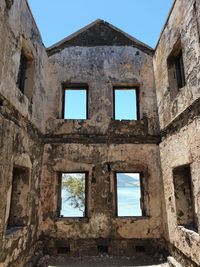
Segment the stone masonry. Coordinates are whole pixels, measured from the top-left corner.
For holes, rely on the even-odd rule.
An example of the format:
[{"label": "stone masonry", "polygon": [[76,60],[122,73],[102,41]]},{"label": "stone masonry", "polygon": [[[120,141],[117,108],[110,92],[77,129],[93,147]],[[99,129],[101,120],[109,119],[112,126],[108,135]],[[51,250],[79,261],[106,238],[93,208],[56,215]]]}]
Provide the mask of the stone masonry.
[{"label": "stone masonry", "polygon": [[[56,256],[61,248],[68,247],[70,256],[98,256],[98,246],[106,246],[110,255],[125,256],[137,256],[137,249],[151,256],[156,254],[173,257],[184,267],[200,267],[200,131],[200,0],[175,0],[155,50],[103,20],[97,20],[84,28],[49,48],[45,48],[38,29],[26,0],[0,1],[0,6],[0,200],[0,267],[23,267],[35,266],[37,261],[45,254]],[[61,172],[87,172],[87,218],[64,218],[58,216],[59,196],[59,176]],[[142,205],[146,213],[138,217],[117,217],[115,213],[116,206],[114,173],[119,172],[137,172],[143,174],[142,188],[143,192]],[[88,118],[84,120],[63,120],[63,91],[66,86],[87,86],[87,100]],[[115,120],[113,91],[115,87],[137,87],[138,114],[138,120]],[[22,86],[19,82],[19,69],[23,72],[22,61],[26,70],[26,77]]]}]

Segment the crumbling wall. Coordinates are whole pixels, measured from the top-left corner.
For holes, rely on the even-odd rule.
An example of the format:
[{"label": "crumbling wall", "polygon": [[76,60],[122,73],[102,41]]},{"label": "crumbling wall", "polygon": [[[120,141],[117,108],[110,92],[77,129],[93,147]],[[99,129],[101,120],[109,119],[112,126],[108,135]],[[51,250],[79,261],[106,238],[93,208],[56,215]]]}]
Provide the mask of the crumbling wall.
[{"label": "crumbling wall", "polygon": [[[42,189],[43,195],[42,202],[43,214],[42,231],[47,241],[47,247],[56,253],[56,244],[60,242],[60,246],[67,240],[70,246],[72,254],[93,254],[97,253],[97,244],[95,240],[102,239],[106,239],[110,240],[109,247],[109,252],[113,254],[134,254],[134,245],[144,246],[147,251],[150,244],[147,240],[156,239],[158,248],[160,244],[162,236],[162,213],[160,192],[161,190],[161,180],[159,167],[159,155],[158,146],[154,144],[84,144],[79,143],[64,144],[52,143],[45,146],[43,177],[43,185]],[[147,211],[147,216],[143,217],[133,217],[125,218],[115,217],[115,198],[114,173],[120,170],[121,172],[136,171],[144,173],[144,182],[146,186],[145,194],[147,195],[146,207]],[[61,218],[57,217],[58,185],[58,173],[62,171],[71,172],[77,171],[88,172],[88,197],[87,204],[88,218],[79,219]]]},{"label": "crumbling wall", "polygon": [[[100,38],[98,24],[89,32],[85,32],[60,47],[55,45],[53,49],[48,49],[48,58],[38,30],[26,1],[22,0],[7,1],[3,0],[0,5],[0,160],[0,267],[22,267],[29,260],[34,266],[34,259],[42,244],[47,253],[56,254],[59,248],[70,249],[71,255],[96,255],[99,247],[106,246],[111,254],[131,255],[141,250],[151,253],[165,247],[163,236],[169,243],[169,249],[186,267],[200,265],[199,250],[200,243],[199,228],[199,210],[200,204],[199,189],[199,168],[200,156],[199,146],[200,112],[199,108],[200,84],[199,69],[200,5],[198,0],[176,0],[163,31],[156,49],[153,69],[153,50],[136,41],[131,39],[113,27],[109,28],[108,23],[101,22],[105,30]],[[59,218],[57,213],[58,201],[58,172],[81,171],[88,173],[88,198],[87,203],[88,217],[80,219]],[[116,202],[115,198],[114,173],[119,172],[143,172],[146,216],[125,218],[115,217]],[[173,179],[173,169],[182,166],[190,166],[192,180],[191,185],[193,212],[189,216],[194,218],[196,229],[191,229],[177,224],[177,218]],[[89,118],[85,120],[62,120],[63,84],[88,84],[88,94]],[[136,121],[118,121],[113,119],[113,88],[115,86],[131,85],[139,87],[139,108],[140,118]],[[181,39],[185,72],[186,84],[175,96],[171,97],[168,79],[167,60],[176,42]],[[8,228],[10,208],[10,204],[14,205],[12,198],[13,168],[26,169],[29,178],[24,187],[22,182],[19,192],[23,189],[23,201],[16,197],[16,214],[22,215],[22,225]],[[16,84],[20,65],[20,55],[23,48],[31,58],[34,69],[28,97],[21,92]],[[109,45],[103,44],[106,34],[111,30]],[[20,214],[21,206],[25,198],[27,207]],[[92,45],[86,45],[95,32],[98,36],[92,39]],[[157,101],[154,80],[154,74],[156,79]],[[89,40],[85,40],[84,36],[90,36]],[[101,45],[96,45],[100,39]],[[163,180],[161,174],[161,164],[162,168]],[[13,219],[14,224],[19,221]],[[158,121],[157,106],[159,115]]]},{"label": "crumbling wall", "polygon": [[[40,182],[42,163],[43,148],[41,136],[41,132],[44,131],[45,120],[46,86],[46,72],[48,58],[39,33],[27,3],[25,0],[15,1],[3,1],[0,1],[0,171],[0,196],[1,200],[0,205],[0,266],[7,267],[7,266],[20,267],[24,265],[27,260],[34,255],[40,245],[38,241],[39,237],[39,212]],[[29,100],[19,89],[16,84],[19,69],[21,49],[26,49],[32,54],[35,73],[33,82],[33,91],[32,100]],[[12,190],[15,190],[15,184],[12,188],[13,172],[14,167],[26,169],[28,175],[25,187],[22,181],[17,186],[22,188],[18,193],[19,198],[12,199]],[[8,221],[9,217],[11,201],[12,201],[12,207],[15,212],[13,216],[23,216],[20,220],[13,218]],[[16,209],[14,207],[16,200]],[[20,193],[23,188],[23,193]],[[15,226],[20,224],[20,227]]]},{"label": "crumbling wall", "polygon": [[[175,2],[174,7],[162,33],[154,56],[154,63],[156,87],[160,125],[161,129],[165,128],[172,121],[197,99],[200,97],[199,84],[200,75],[199,71],[200,65],[199,35],[198,31],[199,11],[199,1],[196,1],[197,10],[195,12],[194,5],[195,1],[190,0],[190,1],[179,0]],[[171,99],[170,95],[170,90],[168,76],[167,59],[172,51],[174,46],[178,40],[181,40],[186,82],[186,86],[180,89],[176,97]]]},{"label": "crumbling wall", "polygon": [[[128,137],[130,135],[146,135],[151,138],[157,136],[159,132],[157,116],[156,98],[155,94],[153,70],[152,55],[149,55],[138,49],[131,46],[98,46],[96,47],[67,47],[59,52],[50,56],[50,83],[48,97],[48,109],[47,130],[46,132],[49,136],[54,135],[71,135],[74,139],[75,134],[91,134],[106,135],[113,132],[113,127],[118,126],[117,135],[124,134]],[[83,121],[64,121],[62,118],[62,109],[63,83],[67,84],[80,83],[88,84],[89,87],[88,92],[89,120]],[[125,121],[120,122],[113,120],[113,85],[126,85],[139,86],[139,106],[140,120],[136,122],[132,121]],[[47,53],[51,53],[50,49]]]},{"label": "crumbling wall", "polygon": [[[162,188],[158,147],[159,137],[159,132],[152,62],[152,55],[130,46],[97,46],[95,47],[67,47],[53,54],[49,50],[50,56],[49,74],[50,82],[48,97],[48,111],[49,116],[47,122],[44,159],[44,166],[42,178],[42,204],[43,214],[41,228],[46,245],[51,253],[57,253],[59,246],[70,246],[71,254],[96,254],[99,240],[107,244],[109,253],[115,254],[135,254],[135,246],[144,246],[147,252],[162,246],[162,200],[161,196]],[[120,218],[115,216],[115,207],[114,198],[115,194],[114,181],[114,174],[118,171],[144,172],[144,181],[146,185],[147,205],[147,217]],[[57,217],[58,185],[58,172],[72,172],[79,171],[88,172],[89,183],[88,188],[88,201],[87,206],[88,218],[78,219],[61,218]],[[62,109],[63,83],[68,84],[86,83],[89,87],[88,91],[89,97],[88,103],[89,111],[89,120],[64,120],[61,115]],[[122,85],[139,85],[139,93],[140,119],[136,121],[118,121],[113,119],[113,88],[115,84]]]},{"label": "crumbling wall", "polygon": [[[0,48],[1,53],[0,66],[0,94],[9,101],[17,111],[18,111],[39,129],[44,132],[45,118],[45,109],[42,107],[46,106],[47,97],[46,93],[48,66],[48,58],[42,42],[41,37],[31,13],[28,4],[25,0],[15,1],[12,6],[8,9],[4,0],[0,4],[1,5],[0,28],[1,37]],[[20,91],[16,84],[19,70],[20,60],[20,55],[23,48],[33,59],[34,75],[32,83],[33,83],[32,97],[31,101]]]},{"label": "crumbling wall", "polygon": [[[157,93],[158,109],[161,131],[162,141],[160,145],[160,151],[163,177],[164,191],[164,197],[166,205],[166,237],[170,244],[170,252],[185,266],[196,266],[191,263],[199,266],[200,262],[199,254],[200,248],[199,216],[200,202],[199,193],[200,189],[199,184],[199,161],[200,157],[199,144],[199,122],[200,72],[199,74],[200,64],[199,23],[200,16],[199,15],[200,8],[199,1],[192,1],[176,0],[162,33],[155,52],[154,61],[155,76]],[[194,208],[194,221],[196,225],[195,229],[184,226],[178,225],[179,223],[175,200],[177,196],[174,187],[173,179],[178,178],[173,175],[173,170],[181,166],[190,166],[191,172],[191,185],[192,199],[184,200],[193,203],[194,207],[191,206],[191,212]],[[180,88],[178,94],[174,97],[170,97],[170,90],[168,78],[167,59],[178,39],[181,40],[184,66],[185,71],[186,85],[182,88]],[[182,215],[187,211],[187,206]]]},{"label": "crumbling wall", "polygon": [[[200,153],[198,144],[200,140],[199,137],[199,118],[195,118],[188,126],[186,125],[181,129],[169,135],[160,145],[163,174],[164,186],[165,197],[167,213],[168,241],[171,243],[188,257],[198,264],[199,264],[200,260],[199,248],[200,244],[199,225],[199,165],[199,157]],[[191,169],[192,182],[192,186],[194,202],[194,209],[197,226],[197,230],[188,229],[180,225],[178,225],[177,220],[174,189],[173,180],[173,174],[172,170],[176,167],[185,165],[190,165]],[[186,208],[184,212],[187,212]]]},{"label": "crumbling wall", "polygon": [[[4,111],[0,117],[1,131],[0,129],[1,137],[0,141],[1,157],[0,155],[1,168],[0,181],[1,187],[0,194],[1,198],[0,209],[0,216],[1,220],[0,229],[0,261],[3,266],[23,266],[28,257],[34,255],[34,250],[37,250],[38,242],[38,228],[39,206],[39,186],[40,182],[42,158],[43,148],[41,143],[37,140],[38,136],[36,136],[34,130],[29,129],[21,116],[18,113],[19,124],[22,124],[20,128],[17,124],[15,120],[10,120],[4,117]],[[25,187],[23,193],[26,198],[25,207],[20,207],[20,203],[16,203],[15,209],[24,209],[26,213],[22,214],[26,217],[26,224],[19,227],[10,227],[8,228],[12,187],[13,169],[15,166],[28,169],[29,175],[29,185]],[[13,111],[8,109],[4,99],[4,104],[0,111],[7,108],[7,112]],[[20,216],[21,213],[18,214],[15,210],[15,216]]]}]

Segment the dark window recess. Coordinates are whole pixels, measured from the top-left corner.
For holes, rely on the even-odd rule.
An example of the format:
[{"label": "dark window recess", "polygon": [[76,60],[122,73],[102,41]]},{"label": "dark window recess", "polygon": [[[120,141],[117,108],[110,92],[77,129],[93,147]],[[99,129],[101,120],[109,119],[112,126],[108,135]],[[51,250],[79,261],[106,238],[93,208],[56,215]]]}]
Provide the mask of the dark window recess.
[{"label": "dark window recess", "polygon": [[179,89],[185,86],[186,82],[185,84],[185,78],[184,69],[183,60],[182,51],[181,51],[176,58],[174,62],[175,62],[176,72],[177,81],[177,85],[178,89]]},{"label": "dark window recess", "polygon": [[117,120],[138,120],[139,118],[139,101],[138,92],[139,92],[136,88],[132,88],[128,86],[126,87],[114,87],[114,95],[113,97],[114,101],[113,105],[114,111],[113,109],[114,119]]},{"label": "dark window recess", "polygon": [[145,253],[145,247],[143,246],[135,246],[135,249],[136,253]]},{"label": "dark window recess", "polygon": [[86,192],[87,188],[86,183],[86,173],[61,173],[60,175],[59,173],[58,186],[58,208],[57,213],[59,217],[63,217],[76,218],[86,217],[87,211],[86,201],[87,196]]},{"label": "dark window recess", "polygon": [[180,89],[186,85],[185,75],[184,68],[183,58],[181,46],[180,41],[175,45],[175,46],[172,52],[168,58],[167,62],[168,68],[168,74],[170,91],[171,97],[174,98],[177,94]]},{"label": "dark window recess", "polygon": [[108,254],[108,246],[106,245],[99,245],[98,248],[98,253],[101,254]]},{"label": "dark window recess", "polygon": [[60,247],[57,249],[57,253],[60,254],[70,254],[70,246],[66,246],[68,247]]},{"label": "dark window recess", "polygon": [[28,57],[24,51],[22,50],[21,52],[19,69],[17,82],[17,86],[22,93],[28,98],[31,103],[32,101],[33,92],[34,78],[34,69],[33,58]]},{"label": "dark window recess", "polygon": [[5,3],[6,1],[6,5],[9,10],[12,6],[14,2],[14,0],[6,0]]},{"label": "dark window recess", "polygon": [[27,212],[27,200],[29,189],[29,172],[27,169],[16,167],[14,167],[13,172],[12,188],[10,206],[9,216],[8,221],[7,228],[26,226],[28,217]]},{"label": "dark window recess", "polygon": [[20,63],[18,75],[17,85],[21,92],[24,94],[25,84],[25,80],[27,79],[26,74],[27,74],[28,60],[23,51],[21,52]]},{"label": "dark window recess", "polygon": [[194,199],[192,187],[192,182],[190,166],[185,165],[187,166],[182,166],[178,167],[173,170],[173,180],[174,186],[175,200],[176,208],[177,224],[180,225],[184,226],[184,227],[192,230],[196,230],[196,226],[194,206]]}]

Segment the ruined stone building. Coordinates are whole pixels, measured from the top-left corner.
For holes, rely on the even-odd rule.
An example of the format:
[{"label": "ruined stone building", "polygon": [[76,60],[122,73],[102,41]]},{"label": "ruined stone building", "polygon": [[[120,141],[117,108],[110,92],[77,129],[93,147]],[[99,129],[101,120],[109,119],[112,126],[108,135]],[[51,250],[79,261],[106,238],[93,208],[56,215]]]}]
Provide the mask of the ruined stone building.
[{"label": "ruined stone building", "polygon": [[[47,49],[43,45],[41,37],[26,0],[0,0],[0,267],[14,267],[33,266],[41,250],[45,254],[55,255],[60,252],[72,255],[96,255],[100,249],[109,254],[126,255],[135,255],[138,251],[146,253],[159,253],[172,256],[183,266],[200,266],[200,79],[200,0],[175,0],[155,50],[106,22],[98,20]],[[83,218],[71,218],[60,216],[61,204],[61,183],[62,173],[84,173],[86,192],[85,212]],[[130,172],[140,174],[141,198],[141,216],[117,216],[116,174]],[[136,98],[135,108],[137,113],[134,119],[118,120],[115,115],[115,94],[117,90],[134,91]],[[86,98],[86,114],[84,119],[66,119],[64,113],[67,90],[84,91]]]}]

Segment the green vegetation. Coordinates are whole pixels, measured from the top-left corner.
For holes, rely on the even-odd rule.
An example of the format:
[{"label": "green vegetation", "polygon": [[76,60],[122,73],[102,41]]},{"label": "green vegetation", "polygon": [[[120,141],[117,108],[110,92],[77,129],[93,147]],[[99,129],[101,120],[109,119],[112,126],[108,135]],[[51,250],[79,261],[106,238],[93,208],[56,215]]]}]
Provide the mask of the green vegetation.
[{"label": "green vegetation", "polygon": [[84,213],[85,209],[85,174],[63,174],[62,184],[62,188],[63,188],[68,191],[67,192],[69,196],[66,200],[66,201],[70,201],[70,205],[74,208],[76,208],[80,210],[80,211]]}]

